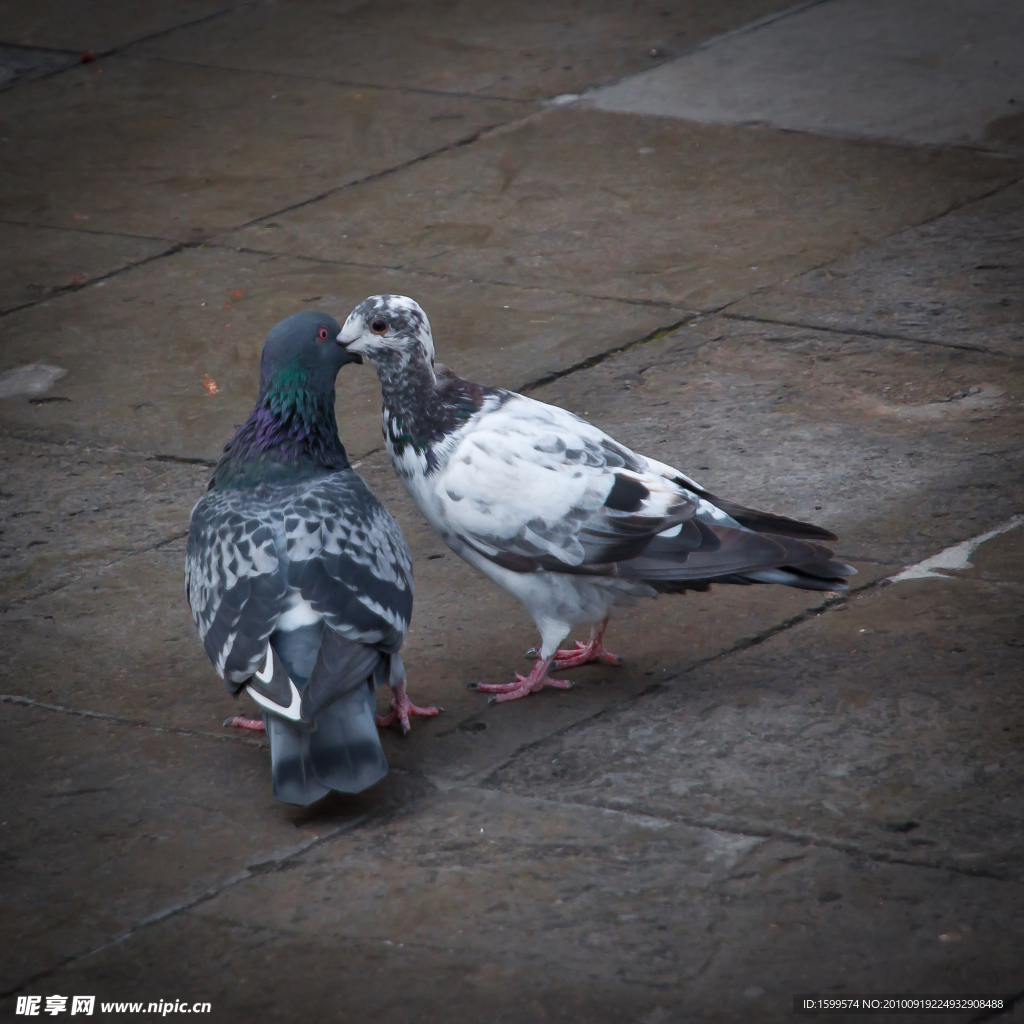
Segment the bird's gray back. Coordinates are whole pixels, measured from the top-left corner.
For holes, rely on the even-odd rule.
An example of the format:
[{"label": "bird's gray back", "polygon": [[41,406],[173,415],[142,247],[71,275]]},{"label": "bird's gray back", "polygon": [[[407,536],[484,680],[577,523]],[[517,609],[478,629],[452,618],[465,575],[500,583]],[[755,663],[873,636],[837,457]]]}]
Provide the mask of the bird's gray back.
[{"label": "bird's gray back", "polygon": [[401,531],[355,472],[348,469],[298,483],[263,484],[251,489],[212,489],[205,494],[193,511],[186,555],[186,588],[195,622],[212,661],[227,680],[241,682],[259,668],[268,638],[298,596],[323,623],[350,638],[390,651],[399,649],[410,619],[413,593],[411,556]]}]

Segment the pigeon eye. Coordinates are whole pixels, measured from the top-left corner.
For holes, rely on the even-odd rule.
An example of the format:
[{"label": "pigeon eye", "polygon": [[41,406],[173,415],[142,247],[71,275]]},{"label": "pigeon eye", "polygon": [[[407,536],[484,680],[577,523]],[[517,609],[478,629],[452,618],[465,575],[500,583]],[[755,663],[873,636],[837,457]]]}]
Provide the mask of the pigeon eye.
[{"label": "pigeon eye", "polygon": [[317,333],[318,340],[322,342],[327,340],[329,336],[328,328],[324,327],[320,327]]},{"label": "pigeon eye", "polygon": [[382,318],[375,318],[370,325],[371,331],[376,334],[382,334],[386,333],[388,326],[387,321]]}]

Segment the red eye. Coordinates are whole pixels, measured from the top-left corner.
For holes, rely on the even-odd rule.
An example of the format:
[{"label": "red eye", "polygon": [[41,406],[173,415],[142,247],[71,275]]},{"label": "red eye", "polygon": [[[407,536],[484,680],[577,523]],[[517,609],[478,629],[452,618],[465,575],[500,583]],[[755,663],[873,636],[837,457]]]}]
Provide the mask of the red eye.
[{"label": "red eye", "polygon": [[329,330],[325,327],[321,327],[317,333],[318,340],[322,342],[327,340],[329,336]]}]

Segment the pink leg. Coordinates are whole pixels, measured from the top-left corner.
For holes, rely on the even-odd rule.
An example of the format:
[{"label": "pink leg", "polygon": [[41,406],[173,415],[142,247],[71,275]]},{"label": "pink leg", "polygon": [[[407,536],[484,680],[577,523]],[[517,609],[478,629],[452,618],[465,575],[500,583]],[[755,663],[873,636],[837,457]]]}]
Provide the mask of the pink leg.
[{"label": "pink leg", "polygon": [[384,716],[376,716],[376,725],[381,728],[389,726],[397,722],[403,735],[407,735],[410,730],[410,716],[432,717],[444,709],[433,706],[422,708],[415,705],[409,700],[406,690],[406,684],[402,681],[394,690],[394,696],[391,702],[392,713]]},{"label": "pink leg", "polygon": [[552,679],[546,674],[554,660],[553,656],[545,659],[538,657],[533,668],[528,676],[523,676],[517,673],[515,682],[506,684],[479,684],[475,687],[481,692],[496,694],[488,702],[504,702],[521,698],[529,694],[538,692],[545,687],[561,689],[569,689],[577,685],[567,680]]},{"label": "pink leg", "polygon": [[597,661],[613,665],[621,665],[621,658],[605,649],[603,645],[603,636],[609,620],[605,619],[599,626],[595,625],[591,629],[591,636],[587,643],[576,642],[574,650],[560,650],[555,653],[554,669],[559,670],[574,667]]},{"label": "pink leg", "polygon": [[228,718],[222,723],[223,727],[234,727],[256,731],[265,731],[265,725],[263,719],[251,719],[240,716]]}]

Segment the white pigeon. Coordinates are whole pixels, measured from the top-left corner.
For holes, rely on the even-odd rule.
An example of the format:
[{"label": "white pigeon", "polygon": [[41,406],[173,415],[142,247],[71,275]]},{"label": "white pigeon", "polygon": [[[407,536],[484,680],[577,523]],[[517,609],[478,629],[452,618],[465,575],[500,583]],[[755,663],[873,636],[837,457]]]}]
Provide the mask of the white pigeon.
[{"label": "white pigeon", "polygon": [[[677,469],[631,451],[591,424],[566,410],[499,388],[474,384],[435,364],[432,334],[425,312],[412,298],[395,295],[376,295],[361,302],[348,317],[337,339],[348,351],[373,363],[383,387],[383,433],[393,467],[431,526],[456,553],[520,600],[536,623],[543,640],[532,671],[508,684],[480,684],[499,701],[517,699],[548,686],[565,689],[572,685],[547,673],[597,660],[620,663],[602,644],[608,616],[646,596],[708,589],[710,583],[775,583],[809,590],[842,591],[856,569],[831,559],[832,552],[819,541],[837,539],[823,528],[720,500]],[[592,625],[589,642],[561,652],[557,647],[575,625]]]}]

